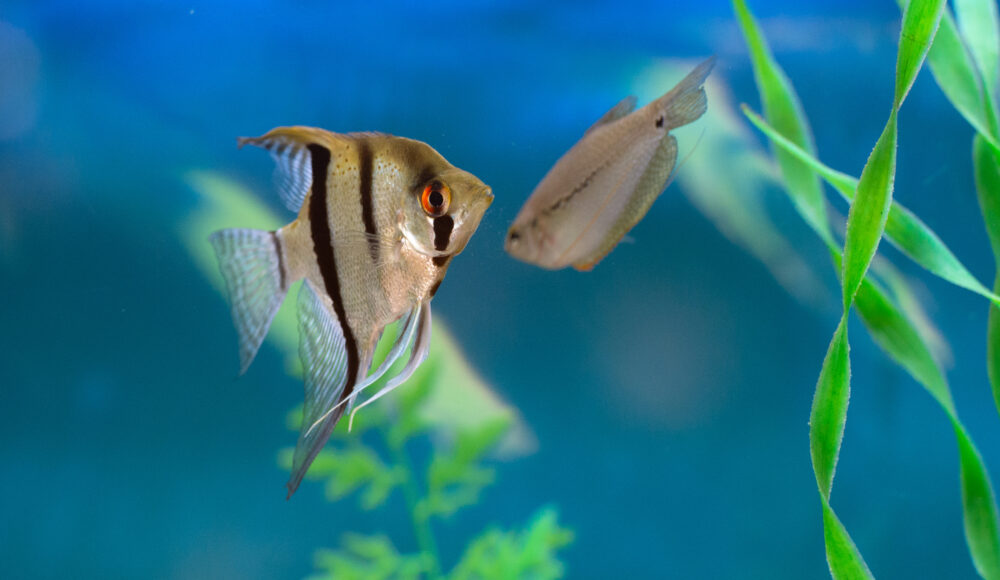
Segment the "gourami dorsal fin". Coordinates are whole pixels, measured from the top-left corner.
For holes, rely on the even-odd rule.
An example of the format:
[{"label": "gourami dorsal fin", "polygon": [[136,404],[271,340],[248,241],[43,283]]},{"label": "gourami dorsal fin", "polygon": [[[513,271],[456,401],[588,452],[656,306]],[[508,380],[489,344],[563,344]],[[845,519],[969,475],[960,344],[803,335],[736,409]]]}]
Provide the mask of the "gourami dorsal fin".
[{"label": "gourami dorsal fin", "polygon": [[572,264],[574,268],[580,271],[589,271],[611,251],[621,240],[646,214],[654,201],[665,189],[676,165],[678,151],[677,140],[669,134],[662,140],[620,216],[608,232],[607,236],[593,252]]},{"label": "gourami dorsal fin", "polygon": [[626,97],[607,112],[590,127],[586,130],[585,135],[590,133],[597,128],[601,126],[619,119],[627,115],[636,109],[637,97],[632,95]]},{"label": "gourami dorsal fin", "polygon": [[240,147],[248,144],[258,146],[269,151],[276,164],[275,177],[281,199],[289,210],[298,213],[312,185],[312,166],[309,145],[314,144],[322,145],[334,153],[347,146],[349,139],[345,136],[316,128],[295,126],[293,127],[278,127],[259,137],[249,138],[245,137],[237,139]]}]

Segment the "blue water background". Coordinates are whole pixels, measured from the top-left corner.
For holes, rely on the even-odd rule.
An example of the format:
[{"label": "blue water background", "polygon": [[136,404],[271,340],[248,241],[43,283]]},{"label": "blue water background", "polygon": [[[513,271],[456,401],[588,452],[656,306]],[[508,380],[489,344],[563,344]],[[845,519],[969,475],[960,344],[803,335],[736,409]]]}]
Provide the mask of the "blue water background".
[{"label": "blue water background", "polygon": [[[630,90],[632,79],[656,58],[720,56],[715,76],[729,85],[735,100],[760,108],[747,55],[728,2],[437,2],[433,3],[5,1],[0,7],[0,144],[0,575],[6,578],[292,578],[309,574],[315,549],[337,546],[343,531],[388,532],[403,550],[416,549],[398,497],[383,511],[363,512],[353,499],[328,504],[318,483],[308,483],[287,503],[275,453],[295,440],[283,418],[303,395],[275,349],[265,346],[249,374],[235,381],[236,342],[225,301],[213,291],[179,242],[177,228],[197,203],[181,176],[193,169],[219,171],[245,184],[280,211],[265,156],[235,149],[235,137],[303,123],[338,131],[379,130],[423,140],[494,187],[496,202],[434,301],[435,314],[450,326],[475,368],[524,418],[538,439],[538,452],[498,466],[498,479],[479,504],[436,528],[446,566],[455,561],[469,538],[491,524],[521,526],[540,505],[554,505],[577,539],[563,554],[571,578],[823,578],[826,574],[819,500],[809,462],[807,421],[815,380],[838,314],[834,278],[825,251],[776,190],[769,204],[783,232],[831,290],[829,303],[816,308],[797,303],[749,254],[731,243],[672,186],[623,245],[591,273],[543,271],[509,259],[501,250],[504,230],[543,173],[589,124]],[[851,323],[853,396],[832,502],[877,576],[885,578],[973,578],[963,536],[954,435],[942,411],[916,384],[876,350],[856,317]],[[899,16],[893,1],[751,2],[804,104],[825,162],[857,175],[889,112]],[[992,280],[993,264],[976,203],[970,157],[972,133],[925,71],[901,113],[897,197],[927,221],[981,280]],[[958,408],[994,477],[1000,477],[1000,425],[984,372],[986,301],[928,276],[890,250],[888,255],[917,280],[955,354],[950,378]]]}]

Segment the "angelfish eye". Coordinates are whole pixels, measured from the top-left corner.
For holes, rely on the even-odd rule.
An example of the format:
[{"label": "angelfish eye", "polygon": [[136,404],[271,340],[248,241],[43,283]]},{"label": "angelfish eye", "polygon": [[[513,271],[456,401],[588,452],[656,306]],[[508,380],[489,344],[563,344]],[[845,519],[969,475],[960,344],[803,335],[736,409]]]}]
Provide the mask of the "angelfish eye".
[{"label": "angelfish eye", "polygon": [[439,217],[445,214],[448,210],[451,199],[451,192],[447,185],[435,181],[425,187],[421,197],[421,204],[424,211],[431,217]]}]

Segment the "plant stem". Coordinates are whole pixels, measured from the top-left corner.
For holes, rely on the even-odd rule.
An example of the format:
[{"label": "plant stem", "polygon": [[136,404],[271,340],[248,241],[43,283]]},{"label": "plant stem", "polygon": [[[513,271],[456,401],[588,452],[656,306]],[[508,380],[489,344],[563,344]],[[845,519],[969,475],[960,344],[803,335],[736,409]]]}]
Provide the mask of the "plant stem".
[{"label": "plant stem", "polygon": [[431,557],[431,567],[429,571],[429,578],[436,579],[442,577],[439,553],[433,531],[427,518],[417,514],[417,507],[420,492],[415,476],[415,472],[405,449],[405,442],[400,442],[398,446],[392,443],[387,431],[383,431],[383,436],[392,452],[395,461],[403,470],[405,474],[405,479],[403,483],[403,490],[413,526],[415,536],[421,552]]}]

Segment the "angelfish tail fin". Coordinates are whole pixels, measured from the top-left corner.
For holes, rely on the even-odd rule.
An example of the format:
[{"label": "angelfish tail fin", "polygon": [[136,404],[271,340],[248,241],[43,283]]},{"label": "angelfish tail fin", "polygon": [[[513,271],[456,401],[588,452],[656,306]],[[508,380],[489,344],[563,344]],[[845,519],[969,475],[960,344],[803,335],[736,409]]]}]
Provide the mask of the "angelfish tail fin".
[{"label": "angelfish tail fin", "polygon": [[208,238],[216,253],[231,303],[231,314],[239,336],[240,374],[245,373],[255,356],[287,291],[288,283],[280,233],[249,229],[226,229],[214,233]]},{"label": "angelfish tail fin", "polygon": [[663,105],[663,123],[667,131],[690,123],[701,117],[707,109],[707,98],[703,86],[715,63],[714,55],[702,62],[668,93],[659,99]]}]

